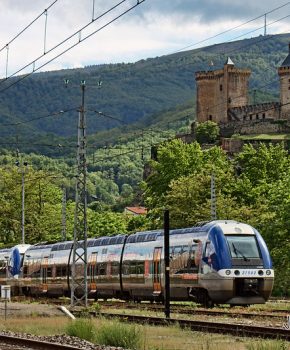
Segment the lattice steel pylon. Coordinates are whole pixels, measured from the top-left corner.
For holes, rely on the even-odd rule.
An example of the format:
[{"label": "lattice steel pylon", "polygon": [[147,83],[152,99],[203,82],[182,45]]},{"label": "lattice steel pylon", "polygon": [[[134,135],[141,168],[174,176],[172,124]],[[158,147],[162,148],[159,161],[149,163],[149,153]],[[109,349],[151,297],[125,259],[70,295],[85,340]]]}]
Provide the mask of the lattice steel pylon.
[{"label": "lattice steel pylon", "polygon": [[86,179],[87,175],[86,152],[86,125],[84,101],[85,97],[85,81],[81,81],[82,101],[79,112],[78,135],[77,164],[78,170],[76,182],[75,207],[74,230],[74,237],[72,253],[71,276],[71,281],[70,285],[71,289],[71,306],[81,305],[83,306],[87,306],[87,296],[88,292],[87,281],[87,216],[86,212],[87,206],[87,196]]}]

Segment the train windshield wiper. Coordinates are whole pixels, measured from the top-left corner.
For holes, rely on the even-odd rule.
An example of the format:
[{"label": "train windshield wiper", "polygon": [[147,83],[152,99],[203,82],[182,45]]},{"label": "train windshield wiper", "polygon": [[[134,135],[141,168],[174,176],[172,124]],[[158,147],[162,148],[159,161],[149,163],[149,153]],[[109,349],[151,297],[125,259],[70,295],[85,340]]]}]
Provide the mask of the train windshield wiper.
[{"label": "train windshield wiper", "polygon": [[240,250],[236,248],[235,244],[232,242],[232,245],[235,255],[238,256],[238,253],[244,260],[245,261],[249,261],[249,260]]}]

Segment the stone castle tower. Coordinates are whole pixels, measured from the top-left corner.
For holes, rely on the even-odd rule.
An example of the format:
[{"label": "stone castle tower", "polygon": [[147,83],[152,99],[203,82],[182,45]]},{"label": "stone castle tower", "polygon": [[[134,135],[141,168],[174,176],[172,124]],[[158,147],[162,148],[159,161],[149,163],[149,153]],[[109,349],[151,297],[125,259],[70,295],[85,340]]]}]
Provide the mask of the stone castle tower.
[{"label": "stone castle tower", "polygon": [[280,81],[280,102],[270,102],[252,105],[248,105],[248,82],[251,72],[247,69],[241,69],[235,68],[234,64],[229,57],[223,68],[219,70],[196,72],[197,96],[197,122],[203,122],[210,120],[219,123],[227,124],[231,121],[256,121],[261,119],[268,120],[285,119],[290,120],[290,43],[289,46],[289,54],[278,69]]},{"label": "stone castle tower", "polygon": [[279,116],[283,119],[290,119],[290,42],[289,45],[289,53],[285,60],[283,61],[282,65],[278,68],[278,72],[280,80],[280,96],[281,112],[281,116]]},{"label": "stone castle tower", "polygon": [[248,82],[251,71],[248,69],[239,69],[235,67],[233,62],[229,57],[224,65],[223,69],[211,71],[201,71],[195,73],[197,88],[197,121],[202,122],[209,120],[219,123],[221,122],[225,123],[229,122],[228,111],[231,108],[244,106],[248,104]]}]

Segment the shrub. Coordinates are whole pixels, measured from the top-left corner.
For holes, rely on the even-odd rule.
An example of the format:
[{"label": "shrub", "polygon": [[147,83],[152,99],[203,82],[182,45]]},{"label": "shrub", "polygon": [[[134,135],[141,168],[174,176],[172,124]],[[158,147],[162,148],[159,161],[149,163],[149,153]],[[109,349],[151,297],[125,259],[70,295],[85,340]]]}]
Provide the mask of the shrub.
[{"label": "shrub", "polygon": [[112,321],[102,325],[98,328],[96,336],[96,342],[99,344],[118,347],[121,347],[129,349],[136,350],[141,348],[142,339],[141,334],[139,327],[134,325],[130,325],[116,321]]},{"label": "shrub", "polygon": [[200,144],[207,143],[212,143],[216,142],[219,136],[219,131],[220,133],[219,126],[214,122],[210,121],[206,121],[206,122],[198,124],[196,127],[195,133],[196,139]]},{"label": "shrub", "polygon": [[96,332],[96,328],[95,327],[90,319],[85,319],[81,318],[73,321],[66,327],[66,334],[70,336],[74,336],[89,341],[94,341]]}]

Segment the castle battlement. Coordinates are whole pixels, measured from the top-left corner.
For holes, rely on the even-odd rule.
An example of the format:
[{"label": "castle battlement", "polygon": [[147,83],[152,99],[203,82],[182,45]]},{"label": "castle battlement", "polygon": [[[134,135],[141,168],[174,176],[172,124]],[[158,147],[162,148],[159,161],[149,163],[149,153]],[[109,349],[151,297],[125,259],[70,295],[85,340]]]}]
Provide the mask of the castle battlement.
[{"label": "castle battlement", "polygon": [[251,69],[236,68],[233,62],[229,56],[222,69],[207,71],[199,71],[195,73],[195,77],[197,86],[197,122],[203,122],[210,120],[219,123],[225,123],[251,120],[280,119],[286,119],[290,120],[290,43],[289,46],[289,54],[278,69],[278,73],[280,77],[280,102],[272,102],[255,105],[248,105],[248,81],[251,73]]}]

